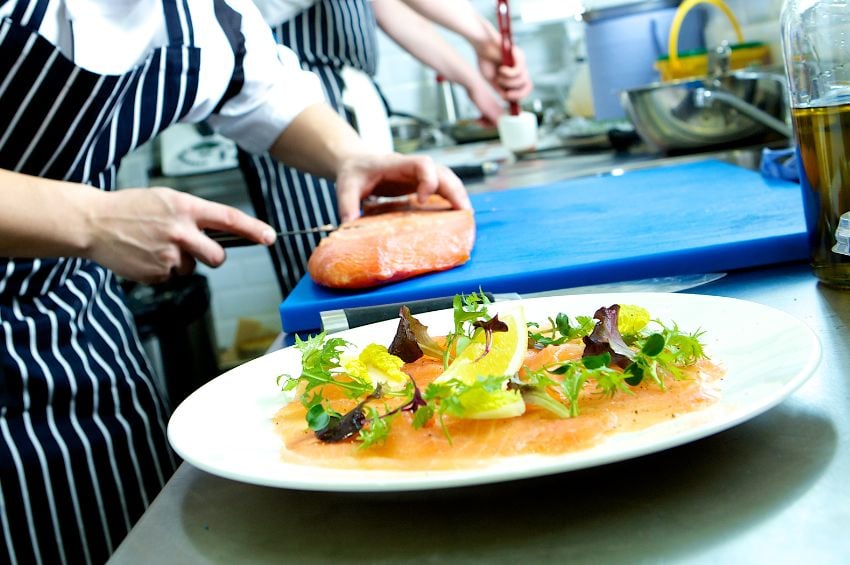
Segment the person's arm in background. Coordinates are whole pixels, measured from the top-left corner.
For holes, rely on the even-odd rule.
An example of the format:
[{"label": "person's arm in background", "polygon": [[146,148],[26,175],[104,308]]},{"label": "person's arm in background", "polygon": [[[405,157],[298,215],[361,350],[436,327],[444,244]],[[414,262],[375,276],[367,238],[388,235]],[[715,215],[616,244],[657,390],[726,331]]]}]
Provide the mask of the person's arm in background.
[{"label": "person's arm in background", "polygon": [[498,30],[466,0],[402,0],[409,6],[428,19],[464,37],[475,49],[482,74],[506,101],[518,101],[528,95],[534,87],[528,73],[524,53],[514,45],[513,52],[515,62],[514,67],[507,67],[501,64],[501,39]]},{"label": "person's arm in background", "polygon": [[470,99],[482,113],[483,117],[492,123],[496,123],[503,112],[502,106],[484,76],[480,73],[443,38],[431,22],[399,0],[374,0],[373,5],[377,23],[386,34],[422,63],[433,69],[450,81],[464,87]]},{"label": "person's arm in background", "polygon": [[0,256],[29,258],[70,256],[90,259],[129,279],[146,283],[162,282],[175,273],[188,274],[194,270],[196,259],[212,267],[220,265],[225,259],[224,250],[199,230],[207,228],[235,233],[260,243],[270,244],[276,239],[271,227],[237,209],[166,188],[125,189],[107,192],[86,185],[40,178],[0,169]]},{"label": "person's arm in background", "polygon": [[360,201],[368,195],[393,196],[416,192],[421,202],[432,194],[440,194],[456,208],[470,208],[471,204],[463,184],[448,168],[434,163],[428,156],[401,155],[396,153],[378,154],[367,148],[353,128],[325,104],[314,104],[301,112],[278,137],[268,151],[273,157],[291,166],[336,181],[340,218],[344,223],[360,216]]}]

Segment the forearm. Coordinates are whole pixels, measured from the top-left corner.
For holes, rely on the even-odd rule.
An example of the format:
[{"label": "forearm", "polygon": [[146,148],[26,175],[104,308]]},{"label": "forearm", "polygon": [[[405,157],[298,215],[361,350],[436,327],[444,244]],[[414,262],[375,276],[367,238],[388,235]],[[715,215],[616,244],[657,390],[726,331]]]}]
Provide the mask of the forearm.
[{"label": "forearm", "polygon": [[220,265],[225,259],[224,250],[201,230],[208,229],[225,231],[267,245],[274,241],[274,232],[270,226],[234,208],[166,188],[137,188],[106,192],[86,185],[43,179],[0,170],[0,257],[79,257],[97,262],[120,276],[146,283],[162,282],[174,274],[187,274],[194,269],[196,259],[212,267]]},{"label": "forearm", "polygon": [[[423,64],[435,70],[448,80],[462,85],[469,89],[482,86],[486,83],[478,71],[451,46],[431,23],[400,0],[375,0],[374,5],[376,17],[379,25],[391,38]],[[409,33],[414,28],[417,33]]]},{"label": "forearm", "polygon": [[336,180],[341,164],[346,160],[361,154],[372,154],[353,128],[325,104],[315,104],[307,108],[298,115],[281,134],[273,144],[269,151],[274,158],[286,164],[306,172],[332,180]]},{"label": "forearm", "polygon": [[8,257],[42,257],[83,256],[90,245],[90,213],[101,192],[89,186],[34,177],[0,169],[0,255]]}]

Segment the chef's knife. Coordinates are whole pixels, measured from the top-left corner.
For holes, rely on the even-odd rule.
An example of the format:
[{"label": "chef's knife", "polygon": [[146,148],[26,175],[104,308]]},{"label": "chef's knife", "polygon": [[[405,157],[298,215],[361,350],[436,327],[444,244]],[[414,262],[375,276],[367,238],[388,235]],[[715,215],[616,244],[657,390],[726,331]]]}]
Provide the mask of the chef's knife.
[{"label": "chef's knife", "polygon": [[[691,274],[651,278],[593,285],[522,294],[512,293],[484,293],[493,302],[551,296],[614,292],[676,292],[696,287],[722,278],[726,273],[708,273],[706,274]],[[381,321],[396,318],[401,307],[407,305],[413,315],[436,310],[451,308],[454,297],[440,297],[431,299],[413,300],[406,302],[331,310],[320,312],[322,329],[328,333],[332,333]]]}]

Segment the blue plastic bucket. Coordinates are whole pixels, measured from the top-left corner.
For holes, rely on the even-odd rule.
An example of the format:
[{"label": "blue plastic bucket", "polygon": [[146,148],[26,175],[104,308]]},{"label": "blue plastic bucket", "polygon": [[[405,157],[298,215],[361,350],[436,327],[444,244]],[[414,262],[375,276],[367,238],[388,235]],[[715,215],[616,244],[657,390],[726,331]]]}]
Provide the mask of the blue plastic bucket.
[{"label": "blue plastic bucket", "polygon": [[[625,89],[646,85],[659,81],[659,75],[653,65],[658,57],[668,52],[668,38],[670,27],[680,1],[676,0],[656,0],[635,2],[588,11],[583,14],[585,25],[585,36],[595,115],[596,119],[620,119],[626,117],[620,102],[620,92]],[[700,10],[691,10],[683,22],[680,32],[678,51],[682,52],[703,47],[704,13]]]}]

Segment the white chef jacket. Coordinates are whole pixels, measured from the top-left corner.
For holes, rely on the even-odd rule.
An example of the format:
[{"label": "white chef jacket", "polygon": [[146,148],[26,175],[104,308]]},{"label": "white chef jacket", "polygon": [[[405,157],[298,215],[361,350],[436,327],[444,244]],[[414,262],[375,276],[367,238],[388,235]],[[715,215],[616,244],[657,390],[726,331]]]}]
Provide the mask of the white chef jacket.
[{"label": "white chef jacket", "polygon": [[[196,102],[183,121],[196,122],[205,118],[212,127],[247,150],[256,153],[265,152],[278,136],[306,106],[325,100],[318,77],[301,69],[295,56],[287,50],[287,56],[280,56],[277,49],[287,49],[277,45],[268,26],[251,0],[225,0],[227,4],[242,14],[242,32],[245,38],[244,83],[239,93],[228,101],[216,114],[211,114],[227,89],[234,66],[233,51],[215,15],[213,1],[189,0],[196,47],[201,48],[201,68]],[[79,66],[101,74],[118,74],[126,72],[141,62],[151,50],[166,44],[166,27],[160,0],[57,0],[52,2],[38,31]],[[0,7],[0,17],[8,16],[12,9],[12,2]]]}]

